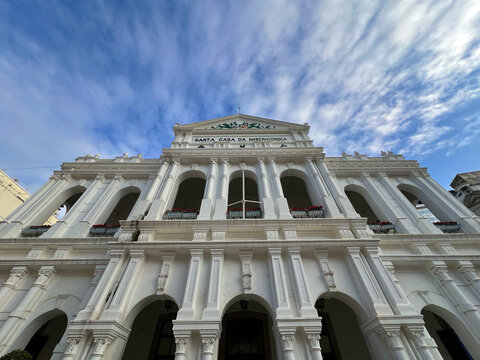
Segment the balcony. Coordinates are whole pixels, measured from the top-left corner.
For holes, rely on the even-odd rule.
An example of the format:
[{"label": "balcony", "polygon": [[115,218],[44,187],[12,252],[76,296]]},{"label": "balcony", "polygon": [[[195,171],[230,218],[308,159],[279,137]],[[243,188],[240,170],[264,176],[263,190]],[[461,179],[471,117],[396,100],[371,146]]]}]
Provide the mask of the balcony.
[{"label": "balcony", "polygon": [[40,225],[38,226],[28,226],[22,229],[21,231],[21,235],[25,237],[38,237],[50,229],[51,225]]},{"label": "balcony", "polygon": [[293,218],[321,218],[325,217],[324,209],[320,206],[311,206],[313,207],[303,208],[292,208],[291,207],[290,212]]},{"label": "balcony", "polygon": [[166,220],[196,220],[199,213],[199,210],[193,209],[173,209],[171,210],[167,210],[164,215],[163,219]]},{"label": "balcony", "polygon": [[97,225],[93,225],[90,229],[89,232],[89,236],[94,237],[113,237],[115,234],[120,228],[120,224],[112,225],[108,225],[101,224]]},{"label": "balcony", "polygon": [[395,233],[395,229],[394,225],[390,222],[378,222],[380,221],[373,223],[369,223],[367,224],[372,231],[376,234],[393,234]]},{"label": "balcony", "polygon": [[[251,208],[249,209],[245,209],[245,219],[260,219],[264,217],[260,208]],[[244,218],[243,213],[243,209],[241,208],[232,208],[227,210],[227,219],[242,219]]]},{"label": "balcony", "polygon": [[443,232],[446,233],[455,233],[462,232],[461,229],[460,225],[456,222],[454,221],[442,222],[438,221],[440,222],[433,222],[434,225]]}]

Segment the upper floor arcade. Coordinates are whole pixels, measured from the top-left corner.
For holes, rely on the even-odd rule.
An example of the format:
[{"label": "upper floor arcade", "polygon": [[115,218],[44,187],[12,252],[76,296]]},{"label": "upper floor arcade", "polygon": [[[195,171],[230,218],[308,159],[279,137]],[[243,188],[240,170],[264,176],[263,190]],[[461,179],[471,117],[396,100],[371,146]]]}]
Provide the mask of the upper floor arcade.
[{"label": "upper floor arcade", "polygon": [[[301,219],[312,224],[329,226],[355,233],[351,220],[363,219],[364,225],[376,233],[401,234],[441,234],[445,232],[479,233],[480,229],[479,219],[438,185],[417,162],[392,153],[382,153],[382,157],[369,157],[357,153],[340,157],[325,157],[322,147],[314,147],[308,137],[308,126],[238,115],[230,117],[173,127],[176,136],[171,148],[165,149],[160,159],[144,159],[139,155],[130,157],[126,154],[114,159],[103,159],[90,155],[77,158],[75,162],[65,163],[35,195],[0,225],[0,237],[34,236],[51,237],[117,236],[123,232],[119,224],[123,221],[130,222],[131,233],[128,238],[137,238],[142,222],[162,226],[170,221],[186,221],[180,226],[193,227],[192,220],[221,224],[225,221],[275,221],[282,223]],[[58,223],[51,227],[44,225],[49,216],[63,205],[67,213]],[[198,145],[200,138],[213,139],[210,144]]]}]

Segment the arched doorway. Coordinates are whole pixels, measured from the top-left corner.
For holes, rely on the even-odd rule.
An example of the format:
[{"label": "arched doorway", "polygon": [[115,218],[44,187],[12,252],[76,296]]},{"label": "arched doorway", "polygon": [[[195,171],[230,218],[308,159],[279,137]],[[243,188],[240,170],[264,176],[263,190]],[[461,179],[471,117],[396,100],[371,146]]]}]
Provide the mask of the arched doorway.
[{"label": "arched doorway", "polygon": [[367,223],[375,223],[381,221],[377,215],[363,196],[359,192],[351,190],[345,189],[345,193],[352,204],[356,212],[362,217],[367,218]]},{"label": "arched doorway", "polygon": [[312,206],[312,202],[305,183],[301,178],[294,176],[285,176],[281,178],[281,183],[284,195],[288,202],[289,208],[308,208]]},{"label": "arched doorway", "polygon": [[340,300],[320,298],[315,305],[318,315],[322,317],[322,329],[320,341],[320,345],[322,350],[322,356],[324,360],[359,359],[366,360],[371,359],[371,357],[361,331],[356,315],[350,307]]},{"label": "arched doorway", "polygon": [[68,323],[68,319],[65,314],[61,314],[47,321],[37,330],[28,343],[25,348],[33,357],[36,360],[46,360],[50,359],[55,348],[65,332]]},{"label": "arched doorway", "polygon": [[206,181],[202,178],[189,178],[181,182],[178,188],[177,194],[172,208],[181,209],[189,209],[200,210],[201,203],[203,198],[205,189]]},{"label": "arched doorway", "polygon": [[457,334],[447,321],[437,314],[424,308],[421,312],[424,318],[426,328],[431,337],[434,339],[438,347],[438,349],[444,360],[474,360]]},{"label": "arched doorway", "polygon": [[263,306],[258,302],[251,300],[240,300],[229,307],[222,319],[222,333],[220,341],[218,359],[233,360],[271,360],[276,359],[273,336],[271,332],[272,324],[271,318]]},{"label": "arched doorway", "polygon": [[173,325],[172,320],[176,319],[178,307],[173,301],[167,300],[157,300],[145,307],[135,318],[132,328],[122,359],[127,360],[133,359],[140,360],[174,360],[175,356],[175,341],[172,329]]}]

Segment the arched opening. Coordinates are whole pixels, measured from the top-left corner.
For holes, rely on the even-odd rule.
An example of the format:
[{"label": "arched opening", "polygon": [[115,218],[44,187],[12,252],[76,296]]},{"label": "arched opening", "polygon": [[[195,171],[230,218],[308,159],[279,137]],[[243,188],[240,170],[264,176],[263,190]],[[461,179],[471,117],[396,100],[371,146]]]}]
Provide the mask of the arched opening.
[{"label": "arched opening", "polygon": [[124,196],[120,199],[115,207],[112,211],[107,219],[104,224],[109,226],[119,224],[119,220],[126,220],[134,206],[139,197],[140,193],[136,192],[137,193],[130,193]]},{"label": "arched opening", "polygon": [[284,195],[287,200],[288,204],[290,208],[307,208],[312,206],[312,203],[304,181],[298,177],[294,176],[286,176],[281,178],[281,182]]},{"label": "arched opening", "polygon": [[261,218],[262,216],[260,205],[257,182],[254,179],[254,174],[247,171],[244,172],[240,171],[232,174],[232,179],[229,184],[228,193],[228,203],[227,218],[243,218],[243,212],[245,208],[245,218]]},{"label": "arched opening", "polygon": [[135,318],[122,358],[124,360],[134,359],[139,360],[173,360],[175,357],[175,340],[173,332],[173,325],[172,320],[176,319],[178,307],[173,301],[167,300],[157,300],[146,306]]},{"label": "arched opening", "polygon": [[177,194],[171,210],[167,210],[165,213],[164,219],[196,219],[200,209],[204,194],[206,182],[203,178],[195,177],[197,178],[189,178],[182,181],[178,187]]},{"label": "arched opening", "polygon": [[367,218],[367,222],[371,223],[375,223],[380,221],[379,217],[375,213],[369,204],[361,194],[356,191],[346,190],[345,193],[352,204],[356,212],[362,217]]},{"label": "arched opening", "polygon": [[68,319],[65,314],[61,314],[47,321],[37,330],[28,343],[25,348],[33,357],[36,360],[46,360],[50,359],[55,348],[65,332],[68,323]]},{"label": "arched opening", "polygon": [[222,332],[219,347],[219,359],[232,360],[242,360],[246,359],[257,360],[267,360],[276,359],[274,341],[271,330],[272,326],[272,321],[270,315],[258,301],[241,299],[230,306],[226,311],[222,320]]},{"label": "arched opening", "polygon": [[434,339],[438,347],[440,353],[445,360],[472,360],[473,358],[468,351],[466,347],[457,334],[447,321],[446,321],[439,315],[429,310],[424,308],[421,312],[424,318],[426,328],[431,337]]},{"label": "arched opening", "polygon": [[406,184],[401,184],[397,187],[402,193],[412,204],[416,209],[420,216],[425,217],[437,226],[441,230],[445,232],[460,232],[460,226],[448,216],[443,207],[438,205],[427,196],[419,189],[414,186]]},{"label": "arched opening", "polygon": [[319,298],[315,305],[319,316],[322,317],[322,329],[320,341],[322,352],[322,356],[324,360],[357,359],[371,359],[371,357],[366,344],[358,322],[357,317],[351,308],[342,301],[332,298],[331,299]]}]

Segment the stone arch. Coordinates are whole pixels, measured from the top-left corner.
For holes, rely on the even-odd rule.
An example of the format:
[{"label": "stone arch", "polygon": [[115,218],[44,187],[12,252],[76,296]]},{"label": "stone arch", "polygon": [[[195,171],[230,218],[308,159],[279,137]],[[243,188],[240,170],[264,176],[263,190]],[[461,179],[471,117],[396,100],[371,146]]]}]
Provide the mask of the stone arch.
[{"label": "stone arch", "polygon": [[152,303],[156,301],[164,301],[168,300],[174,303],[178,306],[179,302],[169,295],[164,294],[162,295],[151,295],[144,298],[140,300],[134,305],[130,309],[122,322],[125,327],[131,328],[132,325],[137,315],[146,307]]},{"label": "stone arch", "polygon": [[241,293],[232,297],[231,299],[224,303],[224,305],[221,309],[221,316],[219,317],[223,318],[224,315],[227,310],[234,304],[238,302],[247,298],[255,301],[262,305],[268,313],[274,320],[275,316],[275,312],[272,305],[264,298],[262,296],[255,294],[250,294],[246,295],[242,293]]},{"label": "stone arch", "polygon": [[351,203],[356,212],[362,217],[366,217],[368,222],[388,221],[387,215],[383,212],[381,208],[376,202],[371,195],[364,187],[357,184],[349,184],[344,187],[344,191]]},{"label": "stone arch", "polygon": [[[206,182],[207,176],[204,171],[200,170],[188,170],[183,172],[176,177],[174,186],[173,187],[167,203],[166,209],[171,209],[176,207],[185,208],[194,208],[198,210],[200,209],[200,203],[203,198],[206,187]],[[187,191],[193,195],[195,199],[192,206],[189,206],[189,200],[177,206],[177,201],[180,201],[179,196],[183,192]],[[188,181],[191,180],[193,187],[189,187]],[[198,202],[198,206],[194,205]],[[188,194],[186,198],[188,198]]]},{"label": "stone arch", "polygon": [[[426,195],[421,189],[414,185],[402,182],[397,187],[400,191],[412,204],[418,211],[419,207],[422,208],[419,205],[423,204],[429,212],[434,215],[435,218],[441,221],[445,221],[458,220],[458,216],[452,218],[452,214],[441,204],[436,203],[435,200]],[[434,217],[431,219],[435,221]]]},{"label": "stone arch", "polygon": [[322,349],[322,354],[324,358],[352,358],[371,359],[371,354],[360,325],[367,320],[367,315],[359,304],[351,297],[343,293],[326,292],[317,299],[315,304],[318,314],[322,319],[322,329],[320,341],[320,345]]},{"label": "stone arch", "polygon": [[466,349],[471,354],[480,354],[480,345],[475,336],[458,316],[444,307],[433,304],[428,304],[422,308],[421,312],[424,318],[426,328],[430,335],[436,342],[440,352],[445,357],[445,351],[447,351],[444,341],[433,327],[431,316],[427,312],[431,313],[438,317],[448,324],[448,325],[454,332]]},{"label": "stone arch", "polygon": [[316,297],[317,301],[321,298],[330,299],[335,299],[340,301],[344,303],[349,307],[350,307],[361,323],[363,323],[369,320],[368,312],[361,303],[360,303],[353,297],[343,292],[339,291],[332,292],[328,291],[320,294]]},{"label": "stone arch", "polygon": [[23,329],[20,336],[16,338],[11,347],[11,349],[25,349],[31,353],[35,359],[42,360],[49,360],[55,347],[64,335],[68,324],[68,318],[66,313],[58,309],[53,309],[38,316],[30,321]]},{"label": "stone arch", "polygon": [[40,209],[35,214],[30,220],[30,225],[43,225],[54,213],[55,215],[56,210],[65,205],[67,214],[70,209],[71,209],[81,196],[86,190],[84,186],[76,184],[71,186],[57,194]]},{"label": "stone arch", "polygon": [[272,310],[266,301],[259,296],[242,294],[234,297],[227,303],[222,312],[222,332],[219,344],[219,348],[218,359],[227,359],[246,358],[271,360],[276,358],[276,354],[275,341],[273,335],[273,323]]},{"label": "stone arch", "polygon": [[287,169],[280,173],[280,178],[283,192],[290,208],[295,207],[309,207],[313,205],[323,205],[314,190],[314,188],[310,178],[302,171],[297,169]]},{"label": "stone arch", "polygon": [[153,295],[145,298],[138,302],[132,309],[127,316],[125,322],[131,330],[128,339],[125,344],[121,358],[126,360],[134,358],[140,360],[163,358],[173,358],[175,351],[175,341],[173,331],[173,320],[176,319],[179,308],[176,302],[170,297],[163,295]]},{"label": "stone arch", "polygon": [[125,186],[119,189],[116,193],[110,200],[107,205],[102,212],[94,222],[95,224],[99,224],[116,225],[121,220],[126,220],[133,209],[139,196],[142,190],[136,186],[126,184]]}]

